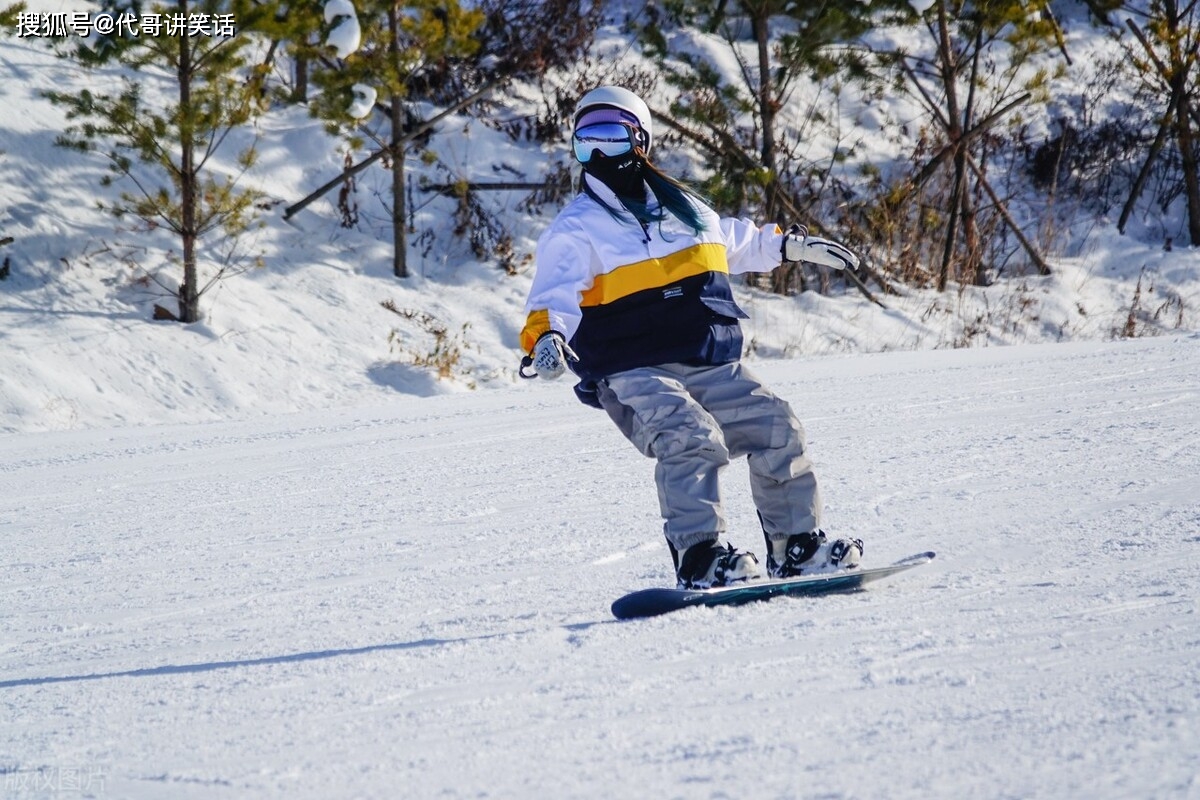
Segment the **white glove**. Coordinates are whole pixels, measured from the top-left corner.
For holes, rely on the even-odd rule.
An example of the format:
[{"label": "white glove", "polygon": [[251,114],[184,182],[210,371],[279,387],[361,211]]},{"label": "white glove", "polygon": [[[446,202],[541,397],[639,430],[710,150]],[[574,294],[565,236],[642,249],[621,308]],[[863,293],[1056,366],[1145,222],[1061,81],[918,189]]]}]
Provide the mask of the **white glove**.
[{"label": "white glove", "polygon": [[543,335],[537,340],[532,355],[532,364],[538,376],[547,379],[557,379],[565,372],[567,359],[577,361],[578,357],[565,341],[562,335],[554,330]]},{"label": "white glove", "polygon": [[827,239],[807,235],[807,229],[800,225],[793,225],[785,235],[782,247],[783,260],[790,262],[807,262],[826,266],[837,270],[854,269],[859,265],[859,258],[848,249],[837,243]]}]

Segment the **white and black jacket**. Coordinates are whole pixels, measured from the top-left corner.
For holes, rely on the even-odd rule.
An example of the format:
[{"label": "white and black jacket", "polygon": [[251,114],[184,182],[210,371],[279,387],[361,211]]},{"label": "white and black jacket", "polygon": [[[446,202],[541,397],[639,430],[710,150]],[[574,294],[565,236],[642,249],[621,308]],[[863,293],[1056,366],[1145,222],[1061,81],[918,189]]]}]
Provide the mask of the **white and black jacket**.
[{"label": "white and black jacket", "polygon": [[[570,366],[582,380],[576,391],[590,405],[595,379],[637,367],[669,363],[720,364],[739,360],[743,341],[738,320],[747,317],[733,299],[728,275],[771,270],[779,265],[783,234],[776,225],[758,226],[746,219],[719,218],[714,210],[696,201],[705,228],[700,233],[670,214],[662,222],[639,223],[606,185],[585,175],[586,189],[563,209],[539,239],[536,256],[536,272],[526,306],[527,320],[520,339],[524,351],[531,352],[538,338],[551,330],[561,333],[580,358]],[[652,212],[658,210],[652,194],[648,192]],[[619,212],[614,216],[602,203]]]}]

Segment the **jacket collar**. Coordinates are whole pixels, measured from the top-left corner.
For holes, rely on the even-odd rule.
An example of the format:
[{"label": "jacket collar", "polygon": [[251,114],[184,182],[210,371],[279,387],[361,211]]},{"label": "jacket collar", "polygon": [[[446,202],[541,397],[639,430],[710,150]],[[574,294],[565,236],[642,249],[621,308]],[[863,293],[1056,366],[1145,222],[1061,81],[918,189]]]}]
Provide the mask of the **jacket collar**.
[{"label": "jacket collar", "polygon": [[[587,173],[582,172],[586,188],[585,190],[611,208],[622,210],[624,206],[614,191],[603,182]],[[643,181],[643,189],[645,193],[645,200],[649,206],[657,206],[656,199],[649,190],[647,185]]]}]

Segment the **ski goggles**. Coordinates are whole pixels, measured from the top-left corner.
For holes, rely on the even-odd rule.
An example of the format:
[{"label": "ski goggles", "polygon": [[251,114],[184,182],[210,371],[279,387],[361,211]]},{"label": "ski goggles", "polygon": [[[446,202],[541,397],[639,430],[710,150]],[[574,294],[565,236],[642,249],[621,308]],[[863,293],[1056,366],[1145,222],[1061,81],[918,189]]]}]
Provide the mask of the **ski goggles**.
[{"label": "ski goggles", "polygon": [[573,136],[574,157],[581,163],[587,163],[597,150],[607,157],[623,155],[630,152],[636,142],[636,135],[634,129],[627,125],[613,122],[592,124],[576,129]]}]

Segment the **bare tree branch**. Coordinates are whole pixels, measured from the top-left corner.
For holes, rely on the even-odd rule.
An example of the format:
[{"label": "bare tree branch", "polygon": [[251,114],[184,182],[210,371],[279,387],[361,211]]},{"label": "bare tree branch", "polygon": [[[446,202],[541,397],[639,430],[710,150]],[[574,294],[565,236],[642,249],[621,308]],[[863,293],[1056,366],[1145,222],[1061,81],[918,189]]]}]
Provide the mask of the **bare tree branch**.
[{"label": "bare tree branch", "polygon": [[323,185],[303,199],[285,209],[282,219],[287,220],[319,198],[346,180],[358,174],[388,154],[396,151],[404,144],[417,138],[432,128],[444,118],[481,99],[498,86],[499,81],[486,86],[417,126],[413,130],[396,140],[391,146],[378,151],[360,163],[345,170],[337,177]]},{"label": "bare tree branch", "polygon": [[1155,137],[1149,149],[1124,205],[1117,225],[1119,233],[1124,234],[1129,219],[1149,177],[1153,165],[1166,142],[1178,105],[1179,95],[1177,91],[1172,91],[1167,109],[1162,119]]},{"label": "bare tree branch", "polygon": [[967,153],[967,162],[975,174],[978,181],[994,204],[998,212],[1033,262],[1042,276],[1049,275],[1052,271],[1048,264],[1034,246],[1023,233],[1003,202],[987,179],[982,169],[971,155]]}]

